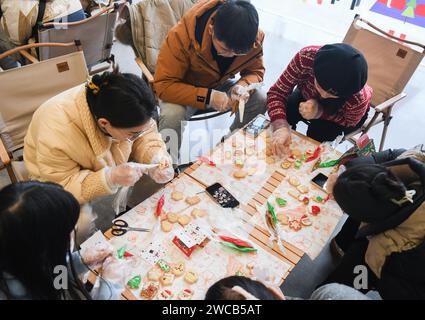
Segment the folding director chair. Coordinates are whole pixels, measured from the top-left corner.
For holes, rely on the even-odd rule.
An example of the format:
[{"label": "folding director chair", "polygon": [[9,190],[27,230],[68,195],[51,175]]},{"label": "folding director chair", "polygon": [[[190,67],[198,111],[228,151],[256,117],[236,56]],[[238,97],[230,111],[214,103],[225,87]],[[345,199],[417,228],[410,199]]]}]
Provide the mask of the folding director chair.
[{"label": "folding director chair", "polygon": [[35,111],[41,104],[50,98],[68,89],[86,82],[88,75],[85,58],[82,51],[78,51],[62,56],[38,62],[24,50],[36,47],[53,46],[69,48],[76,47],[75,42],[63,44],[32,44],[12,49],[0,55],[0,60],[17,52],[24,52],[34,63],[17,68],[4,71],[0,71],[0,158],[2,165],[2,169],[6,168],[12,182],[27,180],[28,174],[22,160],[22,156],[18,155],[22,152],[26,132]]},{"label": "folding director chair", "polygon": [[355,135],[366,133],[374,126],[383,122],[383,128],[380,140],[379,151],[383,149],[389,125],[392,118],[392,110],[395,104],[407,96],[407,93],[403,92],[406,85],[411,78],[424,57],[425,51],[425,45],[395,37],[384,31],[373,24],[357,15],[351,25],[343,41],[345,43],[349,44],[363,53],[368,63],[369,70],[368,79],[368,84],[373,88],[372,105],[374,112],[373,116],[369,117],[362,127],[343,138],[355,144],[356,140]]}]

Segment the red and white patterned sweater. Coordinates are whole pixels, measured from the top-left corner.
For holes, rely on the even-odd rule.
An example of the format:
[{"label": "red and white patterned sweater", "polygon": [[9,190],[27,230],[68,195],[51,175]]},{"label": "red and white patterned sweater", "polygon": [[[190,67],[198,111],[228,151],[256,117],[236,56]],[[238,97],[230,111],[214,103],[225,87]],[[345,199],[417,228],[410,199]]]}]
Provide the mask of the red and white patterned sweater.
[{"label": "red and white patterned sweater", "polygon": [[[267,101],[268,113],[272,122],[278,123],[280,122],[287,125],[286,116],[286,109],[287,99],[294,89],[296,85],[306,100],[313,99],[319,99],[320,96],[314,85],[314,74],[313,67],[315,55],[322,46],[309,46],[300,50],[291,61],[286,69],[275,84],[271,87],[267,94]],[[325,108],[319,119],[331,121],[345,127],[355,127],[369,109],[373,90],[366,84],[363,89],[348,99],[340,110],[336,113],[331,115],[326,113]]]}]

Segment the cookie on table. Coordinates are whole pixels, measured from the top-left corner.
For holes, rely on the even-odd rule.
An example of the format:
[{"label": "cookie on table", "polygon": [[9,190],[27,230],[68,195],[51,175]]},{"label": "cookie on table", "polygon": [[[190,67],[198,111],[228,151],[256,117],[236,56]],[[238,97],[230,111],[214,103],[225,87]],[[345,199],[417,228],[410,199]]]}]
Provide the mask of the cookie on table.
[{"label": "cookie on table", "polygon": [[194,293],[193,290],[189,289],[185,289],[181,291],[178,295],[178,299],[181,300],[191,300],[193,296]]},{"label": "cookie on table", "polygon": [[161,230],[164,232],[170,232],[172,229],[173,228],[173,224],[167,220],[163,220],[162,222],[161,220]]},{"label": "cookie on table", "polygon": [[179,201],[183,199],[184,197],[183,193],[182,193],[178,191],[175,191],[171,193],[171,198],[176,201]]},{"label": "cookie on table", "polygon": [[140,296],[145,299],[150,300],[154,299],[156,295],[158,292],[159,288],[158,284],[157,284],[153,282],[148,282],[150,283],[145,284],[140,293]]},{"label": "cookie on table", "polygon": [[184,280],[190,284],[193,284],[197,282],[198,278],[198,276],[196,272],[192,271],[188,271],[188,273],[187,271],[184,277]]},{"label": "cookie on table", "polygon": [[184,215],[179,216],[178,221],[179,224],[183,226],[187,225],[191,220],[191,217],[185,214],[182,214]]},{"label": "cookie on table", "polygon": [[292,163],[286,160],[285,161],[281,163],[281,167],[284,169],[289,169],[292,165]]},{"label": "cookie on table", "polygon": [[178,215],[175,213],[171,212],[167,214],[167,218],[170,223],[176,223],[178,220]]},{"label": "cookie on table", "polygon": [[186,203],[190,205],[195,205],[199,203],[200,203],[201,199],[199,196],[194,196],[190,197],[187,197],[185,200]]},{"label": "cookie on table", "polygon": [[159,280],[163,273],[161,269],[157,267],[154,267],[148,271],[147,276],[148,280],[153,281],[159,281]]},{"label": "cookie on table", "polygon": [[308,216],[303,216],[300,221],[302,225],[307,226],[311,226],[313,224],[311,220]]},{"label": "cookie on table", "polygon": [[171,286],[173,284],[175,276],[171,273],[165,273],[160,277],[159,282],[160,282],[162,286]]},{"label": "cookie on table", "polygon": [[179,262],[177,263],[172,265],[171,269],[171,273],[172,273],[177,277],[182,275],[185,271],[185,263],[183,262]]},{"label": "cookie on table", "polygon": [[301,185],[301,183],[298,178],[294,177],[290,177],[288,181],[290,185],[291,185],[295,187],[297,187]]},{"label": "cookie on table", "polygon": [[194,209],[193,209],[191,213],[192,217],[196,218],[199,217],[203,217],[207,215],[207,210],[203,209],[200,209],[196,208]]},{"label": "cookie on table", "polygon": [[161,291],[160,291],[158,295],[158,300],[170,300],[172,299],[174,295],[173,295],[172,291],[168,290],[169,289],[165,289]]},{"label": "cookie on table", "polygon": [[234,171],[233,176],[234,178],[238,179],[242,179],[246,177],[247,176],[247,172],[246,171],[241,169],[242,170],[238,170]]},{"label": "cookie on table", "polygon": [[297,220],[290,220],[288,224],[289,228],[295,231],[298,231],[302,229],[302,224]]}]

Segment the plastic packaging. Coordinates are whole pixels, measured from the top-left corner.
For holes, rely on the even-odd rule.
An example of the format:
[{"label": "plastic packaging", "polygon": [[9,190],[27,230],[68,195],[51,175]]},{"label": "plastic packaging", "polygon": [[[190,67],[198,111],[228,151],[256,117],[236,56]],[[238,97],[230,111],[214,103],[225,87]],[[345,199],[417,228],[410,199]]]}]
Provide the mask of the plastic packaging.
[{"label": "plastic packaging", "polygon": [[[113,209],[116,215],[118,215],[126,210],[127,205],[130,194],[131,187],[120,187],[114,197],[112,204]],[[150,169],[155,168],[159,166],[159,164],[143,164],[131,162],[127,164],[129,165],[135,169],[139,169],[142,173],[147,174]]]}]

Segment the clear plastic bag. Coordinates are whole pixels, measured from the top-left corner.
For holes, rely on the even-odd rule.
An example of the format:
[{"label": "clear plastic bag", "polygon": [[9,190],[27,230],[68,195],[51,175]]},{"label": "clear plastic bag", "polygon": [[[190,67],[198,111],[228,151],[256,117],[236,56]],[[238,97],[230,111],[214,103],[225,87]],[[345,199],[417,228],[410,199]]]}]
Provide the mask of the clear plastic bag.
[{"label": "clear plastic bag", "polygon": [[[115,195],[115,196],[112,203],[112,207],[116,215],[118,215],[126,210],[128,201],[132,187],[120,187]],[[143,174],[147,174],[149,170],[158,166],[160,165],[158,164],[143,164],[132,162],[131,162],[127,164],[130,165],[133,169],[137,169],[141,171]]]}]

